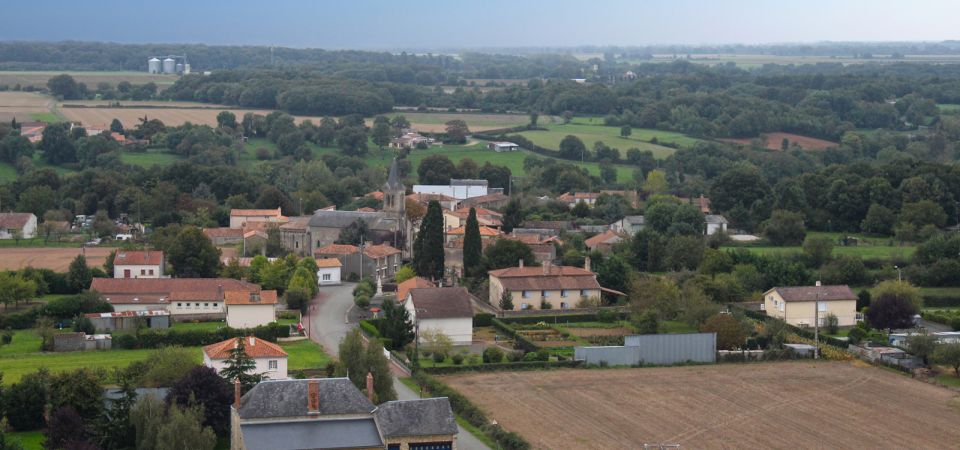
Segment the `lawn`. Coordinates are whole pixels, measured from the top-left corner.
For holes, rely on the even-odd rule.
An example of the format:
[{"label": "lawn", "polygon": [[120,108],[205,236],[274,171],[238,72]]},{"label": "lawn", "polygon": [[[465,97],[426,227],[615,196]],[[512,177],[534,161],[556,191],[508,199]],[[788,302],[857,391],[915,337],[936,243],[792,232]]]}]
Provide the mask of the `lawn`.
[{"label": "lawn", "polygon": [[[892,238],[879,238],[856,234],[833,232],[809,232],[806,236],[817,237],[826,237],[834,240],[833,256],[841,255],[858,256],[864,259],[878,260],[891,259],[905,260],[911,257],[916,247],[912,245],[898,245]],[[746,248],[752,252],[766,255],[773,254],[783,255],[802,252],[802,246],[791,246],[779,247],[764,245],[756,246],[746,245],[722,247],[726,249]],[[855,237],[860,241],[860,245],[843,246],[836,244],[844,236]]]},{"label": "lawn", "polygon": [[154,166],[166,166],[183,159],[179,156],[171,153],[151,151],[139,153],[124,151],[120,154],[120,158],[123,163],[148,168]]},{"label": "lawn", "polygon": [[53,123],[60,122],[63,120],[54,113],[47,112],[45,113],[31,113],[30,115],[33,120],[42,122]]},{"label": "lawn", "polygon": [[[24,375],[34,372],[41,367],[45,367],[53,372],[69,371],[81,368],[98,369],[111,369],[117,367],[125,367],[131,363],[145,359],[153,350],[149,349],[129,350],[111,350],[61,353],[39,352],[41,341],[39,336],[32,330],[16,331],[12,344],[0,347],[0,371],[4,375],[3,380],[7,383],[15,383]],[[194,360],[197,364],[201,364],[202,358],[200,347],[186,347],[195,355]]]},{"label": "lawn", "polygon": [[0,183],[11,183],[17,180],[18,175],[14,166],[8,163],[0,163]]},{"label": "lawn", "polygon": [[697,333],[699,330],[695,327],[683,322],[677,321],[660,321],[658,332],[661,334],[692,333]]},{"label": "lawn", "polygon": [[621,157],[625,157],[627,149],[638,148],[642,150],[650,150],[656,158],[662,159],[674,153],[676,149],[648,142],[655,137],[661,142],[670,142],[680,146],[687,147],[694,145],[698,140],[679,133],[646,129],[633,129],[630,137],[620,137],[620,127],[610,127],[595,125],[571,124],[565,125],[561,124],[555,125],[546,125],[547,131],[524,131],[519,134],[529,139],[538,145],[550,149],[558,149],[562,140],[568,135],[574,135],[581,139],[588,148],[592,149],[595,142],[600,141],[611,147],[620,149]]},{"label": "lawn", "polygon": [[9,432],[5,434],[8,441],[19,441],[24,450],[42,450],[45,437],[41,431],[27,431],[25,432]]},{"label": "lawn", "polygon": [[307,369],[325,368],[331,360],[330,356],[323,352],[322,348],[316,343],[310,340],[302,340],[300,341],[281,343],[282,348],[289,354],[288,363],[288,371]]},{"label": "lawn", "polygon": [[174,322],[171,328],[176,331],[213,331],[226,326],[225,322],[217,321],[212,321],[208,322]]}]

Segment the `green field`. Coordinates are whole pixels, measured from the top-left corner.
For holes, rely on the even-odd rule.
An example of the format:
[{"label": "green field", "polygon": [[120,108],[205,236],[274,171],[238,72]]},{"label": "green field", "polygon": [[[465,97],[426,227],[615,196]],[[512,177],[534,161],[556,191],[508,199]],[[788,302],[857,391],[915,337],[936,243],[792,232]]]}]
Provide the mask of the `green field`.
[{"label": "green field", "polygon": [[[841,255],[858,256],[864,259],[880,260],[887,259],[909,259],[917,247],[913,245],[898,245],[892,238],[880,238],[852,233],[828,232],[808,232],[807,237],[826,237],[834,240],[833,256]],[[722,247],[729,250],[742,248],[758,254],[777,254],[781,255],[798,253],[802,253],[802,246],[791,246],[779,247],[764,245],[739,245]],[[844,236],[856,237],[861,245],[842,246],[837,243]]]},{"label": "green field", "polygon": [[937,106],[941,112],[955,114],[960,113],[960,104],[938,104]]},{"label": "green field", "polygon": [[[411,124],[442,125],[452,120],[463,120],[471,127],[487,127],[508,128],[529,124],[529,116],[518,114],[493,114],[471,113],[425,112],[398,111],[393,113],[383,114],[391,119],[396,116],[403,115]],[[541,123],[551,123],[560,119],[555,116],[544,116],[539,119]],[[373,119],[367,119],[368,125],[372,125]]]},{"label": "green field", "polygon": [[146,168],[154,166],[166,166],[182,159],[180,156],[170,153],[149,151],[151,152],[138,153],[122,151],[120,157],[121,161],[126,164],[134,165]]},{"label": "green field", "polygon": [[31,113],[30,115],[32,119],[37,121],[50,123],[61,122],[62,120],[60,117],[53,113],[48,112],[46,113]]},{"label": "green field", "polygon": [[11,441],[19,441],[24,450],[42,450],[45,437],[41,431],[28,431],[26,432],[10,432],[5,435],[9,443]]},{"label": "green field", "polygon": [[302,340],[293,342],[283,343],[281,345],[288,354],[288,371],[308,369],[324,368],[331,360],[330,356],[323,352],[322,348],[316,343],[310,340]]},{"label": "green field", "polygon": [[611,127],[586,124],[582,123],[547,125],[548,131],[524,131],[519,134],[529,139],[539,146],[551,149],[558,149],[562,140],[568,135],[574,135],[581,139],[588,149],[592,149],[595,142],[599,141],[610,147],[617,148],[621,151],[621,157],[625,157],[627,149],[638,148],[642,150],[650,150],[656,158],[662,159],[674,153],[675,149],[660,145],[652,144],[648,141],[655,137],[658,141],[672,143],[682,147],[692,146],[700,140],[679,133],[646,129],[633,129],[630,137],[620,137],[620,127]]}]

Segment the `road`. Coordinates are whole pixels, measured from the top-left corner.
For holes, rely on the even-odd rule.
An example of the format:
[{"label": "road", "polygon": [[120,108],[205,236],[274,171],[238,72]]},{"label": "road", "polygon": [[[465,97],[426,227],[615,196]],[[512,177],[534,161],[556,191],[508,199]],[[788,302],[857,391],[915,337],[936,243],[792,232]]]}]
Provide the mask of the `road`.
[{"label": "road", "polygon": [[[312,302],[308,311],[307,324],[311,339],[323,346],[326,352],[333,356],[337,356],[340,341],[356,324],[346,322],[347,315],[353,304],[352,291],[356,283],[345,283],[339,286],[325,286],[320,288],[320,296]],[[466,430],[458,426],[457,448],[465,450],[483,450],[489,448]],[[418,394],[399,381],[395,375],[393,384],[400,400],[410,400],[419,398]]]}]

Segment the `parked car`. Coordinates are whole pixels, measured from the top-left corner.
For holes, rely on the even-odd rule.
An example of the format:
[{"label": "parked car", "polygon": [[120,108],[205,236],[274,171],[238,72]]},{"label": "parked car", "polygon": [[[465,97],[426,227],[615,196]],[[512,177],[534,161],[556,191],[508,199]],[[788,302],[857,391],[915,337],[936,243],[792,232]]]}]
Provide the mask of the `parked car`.
[{"label": "parked car", "polygon": [[98,245],[103,241],[99,238],[95,238],[85,243],[86,246],[96,246]]}]

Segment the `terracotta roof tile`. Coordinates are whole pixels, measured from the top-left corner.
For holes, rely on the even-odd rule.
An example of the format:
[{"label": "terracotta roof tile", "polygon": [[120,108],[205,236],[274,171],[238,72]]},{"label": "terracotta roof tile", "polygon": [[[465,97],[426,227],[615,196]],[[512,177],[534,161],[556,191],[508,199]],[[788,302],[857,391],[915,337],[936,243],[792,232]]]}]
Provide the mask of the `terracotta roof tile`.
[{"label": "terracotta roof tile", "polygon": [[266,216],[281,217],[281,207],[276,209],[231,209],[230,215],[233,216],[243,217],[258,216]]},{"label": "terracotta roof tile", "polygon": [[316,260],[316,264],[318,268],[323,268],[342,267],[341,263],[338,259],[334,258],[322,258]]},{"label": "terracotta roof tile", "polygon": [[512,291],[535,290],[556,290],[597,289],[601,288],[593,272],[581,268],[568,266],[552,266],[548,267],[515,267],[490,271],[489,275],[498,279],[505,288]]},{"label": "terracotta roof tile", "polygon": [[237,347],[237,339],[247,339],[244,343],[244,350],[246,354],[252,358],[278,358],[289,356],[279,345],[253,336],[244,338],[234,338],[202,347],[204,352],[210,359],[226,359],[230,357],[230,352]]},{"label": "terracotta roof tile", "polygon": [[207,237],[211,239],[218,238],[236,238],[238,239],[243,237],[243,229],[238,229],[223,227],[219,228],[204,228],[203,232]]},{"label": "terracotta roof tile", "polygon": [[[481,236],[491,237],[498,236],[502,233],[500,231],[489,227],[484,226],[480,226],[479,229]],[[461,226],[446,231],[446,234],[455,235],[465,235],[465,226]]]},{"label": "terracotta roof tile", "polygon": [[406,300],[408,294],[410,289],[419,288],[430,288],[435,287],[433,283],[421,277],[414,277],[398,284],[397,289],[397,299],[402,302]]},{"label": "terracotta roof tile", "polygon": [[819,289],[815,286],[775,287],[768,292],[777,291],[784,301],[792,302],[799,301],[816,301],[819,292],[819,298],[823,301],[850,300],[855,300],[859,297],[846,285],[831,285],[827,286],[823,286]]},{"label": "terracotta roof tile", "polygon": [[342,244],[331,244],[314,250],[314,254],[325,255],[349,255],[358,252],[358,247],[352,245]]},{"label": "terracotta roof tile", "polygon": [[[274,290],[265,290],[258,293],[249,291],[228,291],[224,292],[224,303],[231,305],[269,305],[277,303],[277,292]],[[252,300],[251,294],[259,294],[259,301]]]},{"label": "terracotta roof tile", "polygon": [[114,265],[159,265],[163,263],[164,253],[161,251],[134,251],[118,250],[114,259]]},{"label": "terracotta roof tile", "polygon": [[609,230],[602,233],[594,236],[585,240],[584,243],[588,248],[593,248],[601,244],[613,244],[621,242],[624,238],[612,230]]},{"label": "terracotta roof tile", "polygon": [[401,253],[401,251],[387,244],[381,244],[377,245],[372,245],[364,247],[363,251],[366,256],[370,258],[381,258]]}]

